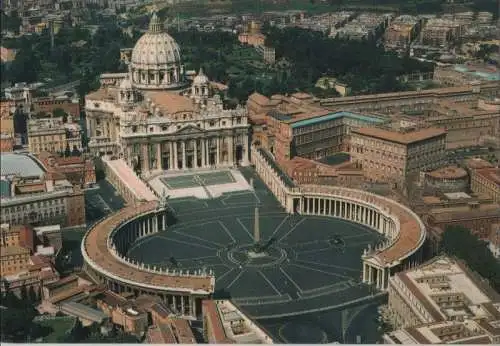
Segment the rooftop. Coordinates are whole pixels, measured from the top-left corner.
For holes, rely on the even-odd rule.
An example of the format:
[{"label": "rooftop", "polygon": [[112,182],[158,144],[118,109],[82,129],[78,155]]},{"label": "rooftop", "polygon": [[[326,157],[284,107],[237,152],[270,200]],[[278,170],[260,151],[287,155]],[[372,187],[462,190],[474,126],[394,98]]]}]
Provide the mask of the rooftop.
[{"label": "rooftop", "polygon": [[191,99],[185,96],[179,95],[172,92],[162,91],[149,91],[145,93],[145,97],[151,100],[154,105],[157,106],[163,111],[169,114],[180,112],[190,112],[194,110],[193,103]]},{"label": "rooftop", "polygon": [[148,187],[134,172],[127,164],[123,159],[119,159],[111,160],[113,159],[104,158],[103,160],[109,167],[117,176],[134,194],[138,201],[153,201],[158,200],[154,194]]},{"label": "rooftop", "polygon": [[442,179],[444,178],[449,179],[456,179],[463,178],[467,177],[468,173],[463,168],[455,166],[446,166],[448,167],[443,167],[433,171],[427,173],[427,175],[433,177],[433,178]]},{"label": "rooftop", "polygon": [[107,245],[108,238],[113,230],[141,214],[151,212],[157,209],[158,202],[152,201],[138,205],[124,208],[113,214],[95,225],[85,236],[83,245],[85,252],[91,263],[101,268],[100,270],[120,278],[122,280],[127,280],[145,286],[161,287],[166,290],[169,286],[179,290],[193,291],[203,293],[213,293],[213,278],[210,276],[182,276],[170,273],[153,273],[149,271],[142,270],[120,261],[113,255]]},{"label": "rooftop", "polygon": [[329,113],[325,115],[321,115],[312,117],[312,116],[307,119],[299,120],[298,121],[290,120],[292,128],[296,128],[313,125],[314,124],[336,119],[345,117],[349,119],[375,124],[381,124],[387,121],[381,117],[371,116],[350,112],[343,111],[339,112]]},{"label": "rooftop", "polygon": [[446,130],[439,128],[431,128],[419,129],[414,131],[404,132],[393,131],[380,128],[360,128],[356,129],[352,129],[352,133],[356,133],[365,136],[372,137],[405,145],[411,144],[426,140],[432,138],[444,135],[446,134]]},{"label": "rooftop", "polygon": [[476,173],[480,176],[487,180],[496,185],[497,188],[500,188],[500,168],[496,167],[498,168],[482,168],[477,170]]},{"label": "rooftop", "polygon": [[43,168],[32,158],[29,156],[24,154],[6,153],[0,153],[0,170],[2,176],[13,175],[17,175],[23,177],[42,177],[45,172]]}]

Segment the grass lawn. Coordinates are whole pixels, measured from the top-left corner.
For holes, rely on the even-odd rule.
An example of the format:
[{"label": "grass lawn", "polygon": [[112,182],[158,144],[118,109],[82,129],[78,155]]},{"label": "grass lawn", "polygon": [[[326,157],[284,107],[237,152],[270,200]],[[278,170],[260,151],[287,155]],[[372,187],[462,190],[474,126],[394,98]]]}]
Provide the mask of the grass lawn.
[{"label": "grass lawn", "polygon": [[40,331],[43,343],[54,343],[61,339],[65,334],[66,332],[70,330],[74,323],[75,318],[60,317],[62,318],[50,319],[36,322],[40,327]]}]

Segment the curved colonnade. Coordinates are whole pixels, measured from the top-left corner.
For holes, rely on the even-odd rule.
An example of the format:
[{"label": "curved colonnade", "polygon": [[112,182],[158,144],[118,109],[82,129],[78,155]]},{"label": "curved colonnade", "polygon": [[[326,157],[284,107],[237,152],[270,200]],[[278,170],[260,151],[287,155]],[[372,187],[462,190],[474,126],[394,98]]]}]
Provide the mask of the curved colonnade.
[{"label": "curved colonnade", "polygon": [[251,158],[257,172],[288,213],[298,213],[304,215],[313,215],[339,218],[358,223],[371,228],[384,235],[385,243],[376,248],[367,248],[362,256],[363,264],[363,281],[374,285],[381,290],[387,289],[389,276],[419,264],[422,260],[423,245],[426,237],[426,228],[422,221],[415,213],[405,206],[388,198],[363,191],[335,186],[307,185],[296,186],[282,173],[277,171],[259,149],[252,147],[252,153]]},{"label": "curved colonnade", "polygon": [[[340,218],[367,226],[383,234],[385,238],[385,243],[377,248],[367,248],[362,256],[363,264],[363,281],[383,290],[387,288],[389,276],[420,263],[422,259],[422,248],[426,235],[426,229],[419,217],[408,208],[388,198],[358,190],[331,186],[305,185],[298,187],[272,165],[256,148],[252,148],[252,160],[257,172],[285,209],[290,213]],[[124,208],[100,221],[89,230],[82,241],[81,248],[86,272],[95,280],[102,283],[115,292],[133,292],[137,295],[147,294],[160,296],[172,309],[186,316],[196,317],[201,311],[201,300],[212,295],[215,287],[215,278],[213,273],[200,270],[193,272],[186,272],[148,265],[131,260],[125,256],[131,244],[141,238],[166,229],[174,222],[164,203],[160,201],[152,201]]]},{"label": "curved colonnade", "polygon": [[199,270],[192,272],[147,265],[131,260],[125,256],[130,246],[136,241],[141,238],[166,229],[171,222],[171,216],[161,202],[153,201],[127,207],[98,222],[86,233],[81,245],[81,250],[84,260],[84,269],[93,279],[104,284],[111,290],[115,292],[132,292],[136,295],[145,294],[160,296],[173,310],[185,316],[196,318],[201,312],[201,300],[213,294],[215,285],[215,278],[212,273]]}]

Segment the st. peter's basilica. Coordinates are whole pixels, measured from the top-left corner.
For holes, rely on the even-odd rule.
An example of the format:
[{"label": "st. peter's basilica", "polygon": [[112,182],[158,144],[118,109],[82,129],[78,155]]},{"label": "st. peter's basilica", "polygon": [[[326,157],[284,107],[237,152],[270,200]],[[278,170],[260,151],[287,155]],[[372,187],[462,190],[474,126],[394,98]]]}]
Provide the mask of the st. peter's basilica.
[{"label": "st. peter's basilica", "polygon": [[215,92],[213,85],[201,69],[191,83],[187,80],[179,45],[164,29],[159,17],[154,12],[147,32],[138,41],[133,49],[127,73],[110,73],[101,76],[101,88],[86,96],[85,108],[90,151],[95,154],[109,154],[123,158],[132,167],[139,170],[146,175],[156,171],[194,169],[212,167],[228,167],[236,164],[247,165],[249,150],[249,127],[246,110],[240,106],[233,110],[224,108],[221,96]]}]

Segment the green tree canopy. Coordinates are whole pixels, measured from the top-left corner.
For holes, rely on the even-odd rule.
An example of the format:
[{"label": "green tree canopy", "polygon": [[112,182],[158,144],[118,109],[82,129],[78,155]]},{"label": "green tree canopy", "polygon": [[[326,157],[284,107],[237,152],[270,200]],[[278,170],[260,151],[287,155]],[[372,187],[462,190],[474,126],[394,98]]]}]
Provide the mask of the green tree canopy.
[{"label": "green tree canopy", "polygon": [[487,247],[487,243],[479,239],[469,231],[470,230],[461,226],[448,226],[443,234],[441,242],[442,250],[448,254],[456,257],[465,261],[470,268],[488,280],[492,286],[497,292],[500,291],[500,263],[496,260],[491,252]]}]

